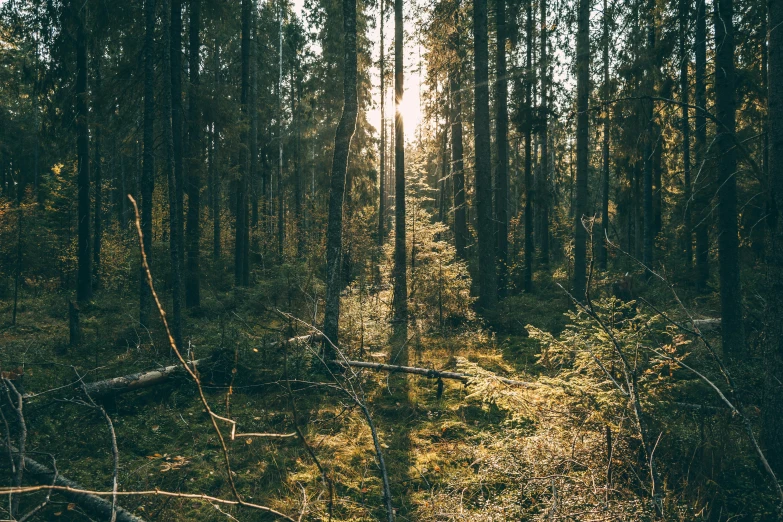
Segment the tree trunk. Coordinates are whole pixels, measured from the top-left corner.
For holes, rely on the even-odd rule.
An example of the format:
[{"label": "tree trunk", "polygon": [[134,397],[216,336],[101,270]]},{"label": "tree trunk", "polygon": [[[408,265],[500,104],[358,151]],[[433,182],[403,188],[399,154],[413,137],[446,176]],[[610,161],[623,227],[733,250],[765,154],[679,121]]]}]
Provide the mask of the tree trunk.
[{"label": "tree trunk", "polygon": [[497,276],[495,252],[495,236],[496,229],[493,225],[490,132],[488,63],[488,29],[487,0],[473,0],[473,7],[475,79],[474,139],[475,147],[475,178],[478,248],[478,284],[479,288],[478,305],[480,309],[493,309],[497,301]]},{"label": "tree trunk", "polygon": [[385,46],[384,29],[386,0],[380,0],[379,4],[380,30],[380,58],[379,56],[380,78],[380,147],[379,201],[378,220],[378,246],[382,248],[385,238],[386,200],[386,192],[387,188],[385,183],[386,165],[385,101],[386,90],[385,81]]},{"label": "tree trunk", "polygon": [[172,125],[173,115],[172,99],[173,85],[171,66],[171,36],[170,9],[169,0],[163,0],[161,12],[162,16],[163,33],[162,52],[163,88],[162,93],[161,118],[165,156],[165,169],[168,186],[169,208],[169,233],[171,272],[173,304],[170,324],[175,342],[178,346],[182,346],[181,296],[182,296],[180,265],[180,239],[179,235],[181,218],[177,197],[178,187],[175,175],[173,133]]},{"label": "tree trunk", "polygon": [[733,358],[739,357],[744,351],[744,329],[742,317],[742,299],[740,279],[737,201],[736,162],[736,151],[732,136],[735,131],[735,89],[734,54],[733,0],[716,0],[714,18],[716,50],[715,61],[715,108],[718,121],[715,140],[715,150],[720,151],[717,167],[718,186],[718,237],[722,338],[724,352]]},{"label": "tree trunk", "polygon": [[[249,132],[245,130],[241,137],[244,146],[240,148],[240,178],[237,182],[236,189],[235,234],[235,259],[234,274],[236,286],[247,286],[250,282],[245,280],[246,265],[249,261],[246,256],[246,249],[245,245],[246,235],[245,230],[248,226],[248,193],[250,172],[249,149]],[[250,34],[253,0],[242,0],[241,9],[241,93],[240,101],[243,121],[249,124],[249,109],[248,102],[250,86]]]},{"label": "tree trunk", "polygon": [[[699,291],[706,291],[709,279],[709,228],[710,220],[708,214],[709,210],[708,175],[709,169],[705,167],[707,148],[707,122],[706,118],[701,110],[696,110],[694,119],[695,127],[695,157],[702,181],[695,186],[694,205],[694,211],[696,222],[694,229],[695,235],[695,242],[696,286]],[[706,9],[705,0],[696,0],[696,16],[694,40],[695,49],[694,54],[695,65],[694,92],[696,106],[706,109]]]},{"label": "tree trunk", "polygon": [[533,65],[532,61],[533,33],[532,0],[528,0],[526,6],[526,60],[524,106],[524,151],[525,155],[524,162],[525,198],[524,233],[524,267],[523,284],[525,292],[531,292],[533,288],[533,263],[535,254],[534,237],[534,214],[536,199],[535,188],[533,184],[532,165],[532,101]]},{"label": "tree trunk", "polygon": [[217,112],[217,94],[220,90],[220,47],[216,40],[214,50],[215,88],[215,94],[213,98],[213,109],[216,113],[214,119],[212,131],[213,161],[213,170],[211,180],[211,196],[213,227],[213,259],[218,260],[221,255],[221,204],[221,170],[219,166],[221,161],[220,150],[220,133],[219,120],[220,116]]},{"label": "tree trunk", "polygon": [[172,131],[174,175],[176,182],[176,190],[175,194],[177,202],[176,217],[177,233],[178,269],[180,279],[184,270],[185,246],[184,223],[184,193],[185,189],[183,163],[183,122],[182,87],[182,0],[171,0],[170,60],[171,69],[171,95]]},{"label": "tree trunk", "polygon": [[327,361],[335,357],[333,345],[338,345],[338,329],[339,323],[341,279],[340,274],[342,243],[343,209],[350,145],[355,130],[358,113],[357,64],[356,0],[343,0],[344,56],[344,72],[343,85],[344,103],[341,116],[336,132],[330,185],[327,232],[327,282],[324,324],[324,334],[328,339],[324,344]]},{"label": "tree trunk", "polygon": [[77,12],[77,6],[71,5],[76,25],[76,58],[77,64],[75,89],[76,109],[77,156],[78,218],[78,260],[77,283],[77,300],[81,303],[88,301],[92,296],[92,283],[90,231],[90,171],[88,117],[87,69],[88,65],[87,39],[84,16],[85,12]]},{"label": "tree trunk", "polygon": [[[141,194],[141,227],[143,235],[143,243],[148,262],[152,260],[152,220],[154,169],[154,81],[154,58],[155,0],[146,0],[144,5],[145,23],[144,56],[144,103],[143,126],[143,164]],[[151,291],[148,285],[143,266],[140,266],[139,279],[139,323],[145,327],[149,327],[149,322],[152,298]]]},{"label": "tree trunk", "polygon": [[682,105],[682,149],[684,180],[684,195],[685,199],[684,220],[684,249],[686,265],[686,273],[689,278],[692,274],[693,252],[693,235],[691,219],[692,203],[690,152],[690,129],[688,108],[689,98],[689,68],[690,62],[687,44],[688,32],[690,0],[679,0],[679,26],[680,80],[680,85]]},{"label": "tree trunk", "polygon": [[451,38],[451,48],[453,52],[453,61],[449,73],[449,78],[451,101],[450,117],[451,125],[451,172],[453,184],[454,227],[456,255],[461,259],[467,259],[466,249],[467,237],[465,184],[463,158],[463,131],[461,113],[462,102],[461,97],[461,56],[460,52],[459,15],[460,7],[459,0],[456,0],[454,10],[454,28]]},{"label": "tree trunk", "polygon": [[187,147],[188,165],[188,188],[187,237],[187,264],[185,288],[186,308],[198,308],[200,304],[200,201],[201,182],[202,155],[199,89],[200,49],[200,8],[201,0],[190,0],[189,53],[189,73],[190,77],[188,97],[188,143]]},{"label": "tree trunk", "polygon": [[[94,218],[93,243],[93,275],[96,288],[100,287],[100,271],[102,236],[102,207],[103,203],[102,198],[102,156],[101,151],[102,129],[102,124],[96,124],[94,132]],[[102,93],[101,76],[100,56],[95,56],[95,88],[96,96],[100,97]],[[99,114],[103,115],[102,109]],[[36,178],[36,188],[37,186],[37,176]]]},{"label": "tree trunk", "polygon": [[506,62],[505,0],[497,0],[496,27],[496,68],[497,78],[495,83],[496,125],[497,164],[495,174],[495,196],[497,228],[497,239],[498,293],[501,298],[506,295],[508,256],[508,115],[507,102],[508,94]]},{"label": "tree trunk", "polygon": [[766,395],[762,429],[762,438],[767,450],[767,455],[772,466],[779,473],[783,472],[783,439],[780,435],[783,430],[783,398],[779,383],[783,376],[783,328],[779,319],[783,316],[783,218],[781,214],[783,210],[783,30],[783,0],[769,0],[768,5],[768,67],[767,71],[768,105],[768,130],[769,136],[768,163],[773,200],[771,236],[772,281],[769,317],[774,321],[770,347],[772,364],[767,366]]},{"label": "tree trunk", "polygon": [[609,229],[609,196],[610,158],[609,154],[610,138],[610,107],[608,103],[610,94],[609,75],[609,24],[610,20],[607,0],[603,0],[603,39],[602,43],[603,53],[603,96],[604,103],[602,147],[601,218],[600,227],[595,228],[598,235],[595,239],[594,244],[597,250],[596,255],[599,269],[607,270],[608,258],[607,246],[605,237]]},{"label": "tree trunk", "polygon": [[405,182],[404,129],[404,124],[400,110],[404,92],[403,59],[403,0],[395,0],[394,6],[395,16],[395,129],[394,137],[395,157],[395,239],[393,275],[394,283],[394,315],[396,321],[407,324],[407,298],[406,247],[406,215]]},{"label": "tree trunk", "polygon": [[538,240],[539,244],[539,260],[544,267],[548,267],[550,255],[549,250],[549,210],[550,200],[549,196],[548,147],[548,69],[547,48],[548,44],[547,27],[547,5],[546,1],[540,1],[541,14],[540,27],[541,47],[540,55],[541,107],[541,159],[536,193],[538,204],[538,211],[537,215],[539,222],[538,230],[539,234]]},{"label": "tree trunk", "polygon": [[282,3],[279,7],[279,71],[277,91],[278,97],[278,166],[277,189],[277,227],[278,259],[282,264],[284,256],[284,203],[283,184],[282,180],[283,176],[283,140],[282,136],[283,126],[283,94],[282,90],[283,72],[283,20]]},{"label": "tree trunk", "polygon": [[645,71],[643,91],[645,96],[651,97],[642,101],[643,120],[646,126],[643,150],[644,171],[643,184],[643,220],[644,224],[643,247],[643,263],[652,269],[655,232],[653,192],[654,162],[654,146],[656,146],[654,136],[654,118],[652,97],[654,93],[654,59],[655,47],[654,0],[648,0],[647,17],[647,46],[645,56]]},{"label": "tree trunk", "polygon": [[589,29],[590,4],[588,0],[579,0],[578,7],[578,23],[576,47],[577,77],[577,97],[576,102],[577,118],[576,141],[576,192],[574,208],[574,268],[573,295],[580,300],[584,298],[586,287],[586,231],[582,223],[582,217],[587,214],[588,192],[588,165],[589,157],[588,144],[589,136],[588,132],[589,72],[590,52]]}]

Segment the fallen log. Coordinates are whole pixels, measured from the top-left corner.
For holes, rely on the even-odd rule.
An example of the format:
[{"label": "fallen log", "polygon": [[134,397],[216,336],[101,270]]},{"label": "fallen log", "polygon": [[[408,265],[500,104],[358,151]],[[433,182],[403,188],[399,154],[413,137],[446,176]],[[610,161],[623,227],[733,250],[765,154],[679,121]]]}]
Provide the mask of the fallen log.
[{"label": "fallen log", "polygon": [[[111,520],[112,504],[109,500],[84,492],[70,491],[66,489],[60,491],[64,496],[100,520]],[[34,477],[41,482],[50,485],[79,490],[86,489],[77,483],[59,474],[55,475],[54,471],[26,456],[24,460],[26,473]],[[117,522],[144,522],[146,521],[118,505],[115,508]],[[11,447],[11,451],[15,452],[16,448]]]},{"label": "fallen log", "polygon": [[[443,371],[432,369],[369,362],[348,360],[344,361],[331,361],[335,365],[370,369],[378,371],[397,372],[418,375],[430,378],[457,380],[462,382],[466,382],[477,377],[476,376],[455,372]],[[528,382],[515,380],[502,377],[494,377],[497,381],[513,386],[518,386],[527,387],[532,385]]]},{"label": "fallen log", "polygon": [[[124,393],[157,385],[164,382],[172,376],[185,371],[181,364],[176,364],[162,368],[126,375],[86,384],[86,389],[89,395],[95,397]],[[322,340],[323,337],[320,333],[295,337],[287,340],[286,343],[293,344]],[[189,363],[194,367],[207,362],[211,358],[203,358]],[[265,346],[266,349],[281,345],[278,340]]]},{"label": "fallen log", "polygon": [[[144,372],[140,372],[86,384],[86,391],[90,396],[97,397],[128,392],[156,385],[165,381],[170,377],[185,370],[181,364],[176,364],[158,369]],[[209,359],[201,359],[188,363],[195,367]]]}]

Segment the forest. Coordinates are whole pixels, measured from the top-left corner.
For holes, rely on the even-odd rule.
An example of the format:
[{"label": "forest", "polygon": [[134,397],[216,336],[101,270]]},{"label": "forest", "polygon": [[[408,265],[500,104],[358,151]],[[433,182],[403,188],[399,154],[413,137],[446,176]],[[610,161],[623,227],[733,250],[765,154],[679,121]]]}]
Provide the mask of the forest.
[{"label": "forest", "polygon": [[12,521],[601,521],[783,521],[783,86],[783,0],[0,0],[0,519]]}]

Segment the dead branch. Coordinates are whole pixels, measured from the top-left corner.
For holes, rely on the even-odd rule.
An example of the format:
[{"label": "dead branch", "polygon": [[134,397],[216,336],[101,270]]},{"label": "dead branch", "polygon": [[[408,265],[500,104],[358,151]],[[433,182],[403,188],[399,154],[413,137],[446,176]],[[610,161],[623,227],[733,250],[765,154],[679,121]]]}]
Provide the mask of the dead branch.
[{"label": "dead branch", "polygon": [[[99,397],[114,394],[124,393],[157,385],[164,382],[174,375],[184,372],[183,367],[179,364],[164,367],[159,369],[135,373],[86,384],[84,386],[86,393],[94,397]],[[204,363],[207,359],[200,359],[187,363],[194,369],[200,364]]]},{"label": "dead branch", "polygon": [[[393,373],[404,373],[418,375],[433,379],[444,379],[457,380],[463,382],[467,382],[478,377],[456,372],[442,371],[433,369],[386,364],[361,361],[345,360],[347,361],[332,361],[332,364],[360,368],[365,368],[380,371],[385,371]],[[498,381],[511,386],[531,387],[533,383],[515,380],[502,377],[493,377]]]}]

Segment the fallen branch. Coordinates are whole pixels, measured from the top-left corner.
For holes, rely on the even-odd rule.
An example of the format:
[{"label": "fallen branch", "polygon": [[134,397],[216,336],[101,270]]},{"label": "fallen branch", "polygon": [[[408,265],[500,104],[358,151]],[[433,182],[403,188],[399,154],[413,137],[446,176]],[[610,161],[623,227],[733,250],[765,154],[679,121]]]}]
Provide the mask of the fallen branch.
[{"label": "fallen branch", "polygon": [[[337,365],[371,369],[378,371],[397,372],[425,376],[423,377],[432,378],[457,380],[463,382],[467,382],[472,379],[476,379],[476,376],[454,372],[423,368],[358,361],[347,360],[345,361],[332,361],[332,364]],[[518,386],[527,387],[532,385],[532,383],[500,377],[494,377],[498,381],[511,386]]]},{"label": "fallen branch", "polygon": [[[153,386],[164,382],[172,376],[176,374],[184,372],[182,364],[176,364],[158,369],[121,376],[91,383],[85,383],[85,392],[93,397],[124,393]],[[207,359],[201,359],[188,363],[193,368],[204,363]]]},{"label": "fallen branch", "polygon": [[[94,494],[77,483],[58,474],[29,457],[25,456],[24,461],[26,472],[41,481],[46,482],[50,485],[27,487],[9,488],[5,493],[20,493],[44,490],[56,490],[61,492],[71,501],[79,505],[98,519],[107,520],[111,519],[113,508],[112,503]],[[143,518],[138,517],[120,506],[116,506],[116,522],[145,522]],[[105,494],[112,497],[117,493],[113,491]],[[11,452],[16,453],[16,448],[10,447]]]}]

